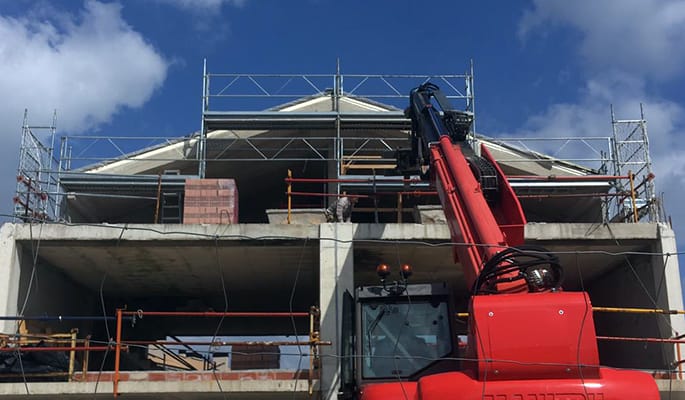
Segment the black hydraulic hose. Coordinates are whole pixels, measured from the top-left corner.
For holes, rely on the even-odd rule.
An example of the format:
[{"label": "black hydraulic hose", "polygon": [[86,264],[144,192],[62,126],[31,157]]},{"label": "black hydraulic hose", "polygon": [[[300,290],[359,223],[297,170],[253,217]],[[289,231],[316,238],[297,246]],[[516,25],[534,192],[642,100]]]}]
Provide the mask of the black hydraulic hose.
[{"label": "black hydraulic hose", "polygon": [[[551,253],[546,248],[539,246],[526,245],[522,246],[508,248],[498,253],[487,261],[476,280],[472,289],[472,294],[494,293],[494,286],[498,283],[509,282],[527,278],[528,271],[538,267],[548,265],[556,276],[556,288],[560,285],[563,278],[563,270],[557,256]],[[499,277],[509,274],[518,271],[516,276],[501,278]]]}]

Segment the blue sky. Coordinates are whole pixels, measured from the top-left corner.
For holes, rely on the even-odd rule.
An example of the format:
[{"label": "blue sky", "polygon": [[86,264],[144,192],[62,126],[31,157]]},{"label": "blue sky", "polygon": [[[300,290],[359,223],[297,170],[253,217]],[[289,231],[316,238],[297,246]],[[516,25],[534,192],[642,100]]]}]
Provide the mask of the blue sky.
[{"label": "blue sky", "polygon": [[641,101],[645,104],[658,190],[666,192],[666,210],[672,217],[679,237],[685,237],[685,211],[678,206],[685,195],[685,146],[680,139],[685,125],[685,51],[685,2],[668,0],[490,1],[412,1],[254,0],[32,1],[0,1],[0,131],[4,144],[0,149],[1,212],[10,212],[23,108],[29,108],[31,123],[48,123],[53,109],[57,109],[60,134],[183,136],[199,129],[202,61],[206,57],[211,72],[294,73],[333,73],[339,57],[343,73],[462,73],[474,59],[478,130],[490,136],[608,136],[611,131],[609,105],[613,103],[620,118],[637,118]]}]

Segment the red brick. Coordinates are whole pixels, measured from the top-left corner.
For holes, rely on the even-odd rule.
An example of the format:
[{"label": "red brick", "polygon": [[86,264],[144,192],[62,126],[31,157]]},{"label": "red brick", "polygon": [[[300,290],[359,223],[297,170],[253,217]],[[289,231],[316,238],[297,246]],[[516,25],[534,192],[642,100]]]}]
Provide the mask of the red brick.
[{"label": "red brick", "polygon": [[189,224],[201,223],[216,224],[238,223],[238,192],[234,180],[230,179],[187,179],[186,184],[184,203],[184,223]]},{"label": "red brick", "polygon": [[150,382],[154,381],[158,382],[161,381],[165,381],[165,374],[153,373],[152,374],[148,374],[148,378]]}]

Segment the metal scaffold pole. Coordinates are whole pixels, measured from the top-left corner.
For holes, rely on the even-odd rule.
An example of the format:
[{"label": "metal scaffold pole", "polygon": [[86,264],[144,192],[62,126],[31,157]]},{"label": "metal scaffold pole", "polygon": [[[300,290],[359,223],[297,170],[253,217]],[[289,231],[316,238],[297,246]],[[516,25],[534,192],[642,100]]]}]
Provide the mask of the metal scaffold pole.
[{"label": "metal scaffold pole", "polygon": [[206,137],[205,114],[208,109],[209,96],[208,95],[208,84],[209,86],[207,71],[207,62],[204,58],[203,65],[203,77],[202,112],[202,116],[200,134],[200,139],[199,139],[197,156],[199,161],[198,170],[198,174],[200,178],[205,178],[206,174]]},{"label": "metal scaffold pole", "polygon": [[[334,93],[335,98],[334,105],[336,116],[336,122],[335,126],[336,130],[336,158],[335,162],[336,166],[336,178],[339,179],[341,175],[341,164],[343,161],[343,149],[341,132],[340,98],[342,95],[342,77],[340,71],[340,61],[338,57],[336,64],[336,71]],[[336,194],[340,195],[340,185],[339,182],[336,186]]]},{"label": "metal scaffold pole", "polygon": [[56,218],[57,212],[58,183],[57,178],[52,170],[54,157],[54,146],[56,130],[56,109],[53,113],[51,125],[42,126],[29,125],[28,109],[24,110],[19,158],[19,164],[17,170],[17,182],[16,193],[13,199],[15,220],[19,219],[30,220],[50,220]]},{"label": "metal scaffold pole", "polygon": [[614,160],[614,175],[624,175],[632,170],[636,190],[635,199],[630,201],[625,201],[615,204],[616,212],[615,221],[640,220],[646,217],[648,221],[659,222],[659,205],[656,197],[653,179],[654,179],[649,152],[649,144],[646,121],[642,104],[640,104],[640,119],[626,120],[616,119],[613,104],[611,108],[612,132],[612,147]]}]

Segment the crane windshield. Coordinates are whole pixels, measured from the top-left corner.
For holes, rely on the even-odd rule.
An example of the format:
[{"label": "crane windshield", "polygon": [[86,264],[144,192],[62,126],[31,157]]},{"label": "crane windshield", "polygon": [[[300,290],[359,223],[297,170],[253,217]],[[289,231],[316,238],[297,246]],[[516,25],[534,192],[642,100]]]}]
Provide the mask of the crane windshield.
[{"label": "crane windshield", "polygon": [[366,302],[361,306],[362,332],[362,349],[363,359],[362,374],[364,378],[379,378],[408,377],[423,369],[442,357],[448,355],[452,349],[448,308],[445,302],[413,300],[409,302]]}]

